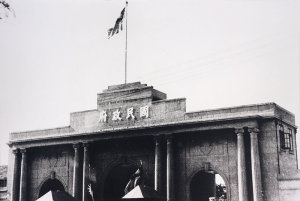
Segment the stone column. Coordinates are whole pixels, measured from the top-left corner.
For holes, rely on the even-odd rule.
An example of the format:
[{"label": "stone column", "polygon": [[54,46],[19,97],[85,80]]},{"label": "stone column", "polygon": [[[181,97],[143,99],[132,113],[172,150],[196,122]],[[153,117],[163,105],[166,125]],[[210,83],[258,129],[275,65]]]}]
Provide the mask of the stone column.
[{"label": "stone column", "polygon": [[15,149],[13,150],[14,158],[14,166],[13,175],[13,179],[12,194],[11,192],[12,197],[12,201],[18,201],[19,195],[20,179],[19,169],[21,168],[19,166],[20,162],[19,153],[19,149]]},{"label": "stone column", "polygon": [[73,145],[74,151],[74,159],[73,176],[73,197],[77,198],[78,200],[80,197],[80,186],[79,188],[80,182],[80,168],[80,157],[79,150],[80,146],[79,144],[75,144]]},{"label": "stone column", "polygon": [[167,201],[173,201],[174,199],[174,170],[173,148],[173,142],[172,136],[167,136],[167,178]]},{"label": "stone column", "polygon": [[248,200],[247,191],[246,172],[245,150],[244,139],[244,130],[243,128],[239,128],[235,130],[235,132],[237,135],[237,159],[238,177],[238,185],[239,201],[246,201]]},{"label": "stone column", "polygon": [[83,161],[83,172],[82,185],[83,183],[82,188],[82,201],[87,201],[88,199],[87,195],[88,191],[87,190],[88,180],[89,160],[89,152],[88,148],[89,144],[87,143],[83,143],[84,150]]},{"label": "stone column", "polygon": [[262,201],[262,188],[261,177],[260,158],[259,153],[258,140],[257,136],[259,132],[260,131],[256,128],[249,128],[248,130],[250,134],[251,146],[251,163],[252,173],[253,193],[253,200],[256,201]]},{"label": "stone column", "polygon": [[161,165],[162,155],[161,140],[162,140],[161,136],[156,136],[154,137],[155,145],[155,160],[154,183],[154,189],[159,192],[161,193],[162,187],[162,163]]},{"label": "stone column", "polygon": [[20,188],[19,201],[26,201],[27,195],[27,156],[26,149],[21,149],[20,151],[22,155],[21,156],[21,169],[20,184]]}]

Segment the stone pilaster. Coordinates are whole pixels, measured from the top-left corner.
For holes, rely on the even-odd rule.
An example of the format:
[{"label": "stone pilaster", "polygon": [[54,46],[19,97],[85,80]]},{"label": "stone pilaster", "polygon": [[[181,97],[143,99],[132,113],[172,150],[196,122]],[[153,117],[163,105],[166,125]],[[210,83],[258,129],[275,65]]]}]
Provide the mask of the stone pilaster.
[{"label": "stone pilaster", "polygon": [[89,144],[87,143],[83,143],[84,150],[83,157],[83,172],[82,176],[83,174],[82,181],[82,201],[87,201],[88,199],[87,195],[88,193],[87,189],[88,185],[88,178],[89,174],[88,176],[89,164],[89,149],[88,151]]},{"label": "stone pilaster", "polygon": [[20,150],[21,154],[21,169],[20,184],[20,188],[19,201],[26,201],[27,195],[27,163],[27,156],[26,149],[22,149]]},{"label": "stone pilaster", "polygon": [[74,144],[73,146],[74,150],[74,154],[73,177],[73,197],[77,198],[78,200],[80,197],[80,163],[80,155],[79,151],[80,145],[78,144]]},{"label": "stone pilaster", "polygon": [[173,137],[171,136],[167,136],[167,178],[166,176],[167,180],[167,201],[173,201],[174,199],[174,163],[173,146]]},{"label": "stone pilaster", "polygon": [[162,137],[160,136],[156,136],[154,137],[155,147],[155,158],[154,179],[154,189],[159,192],[161,193],[162,189],[162,162],[161,164],[162,156],[162,146],[161,148]]},{"label": "stone pilaster", "polygon": [[235,130],[235,132],[237,135],[237,159],[238,177],[238,187],[239,201],[247,201],[248,199],[247,190],[246,171],[245,151],[244,138],[244,130],[243,128],[239,128]]},{"label": "stone pilaster", "polygon": [[262,190],[261,175],[260,158],[259,154],[258,137],[257,138],[259,131],[257,128],[249,128],[248,130],[250,134],[251,148],[251,162],[252,174],[253,194],[253,200],[256,201],[262,201]]},{"label": "stone pilaster", "polygon": [[18,201],[19,199],[20,176],[19,169],[20,171],[20,164],[19,149],[15,149],[13,150],[14,158],[14,166],[13,175],[12,194],[11,192],[12,197],[12,201]]}]

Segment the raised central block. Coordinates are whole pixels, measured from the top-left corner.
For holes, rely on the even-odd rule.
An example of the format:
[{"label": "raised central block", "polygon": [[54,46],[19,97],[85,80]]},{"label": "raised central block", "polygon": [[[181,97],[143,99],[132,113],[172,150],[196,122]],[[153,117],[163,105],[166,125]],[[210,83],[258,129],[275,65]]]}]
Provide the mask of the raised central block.
[{"label": "raised central block", "polygon": [[126,102],[137,101],[140,99],[146,100],[150,102],[154,101],[163,100],[167,98],[166,94],[157,90],[152,87],[154,86],[147,86],[147,84],[142,84],[139,82],[136,82],[132,83],[116,85],[109,86],[107,90],[103,90],[103,92],[97,95],[97,101],[98,109],[100,105],[104,105],[110,103],[121,102],[119,101]]}]

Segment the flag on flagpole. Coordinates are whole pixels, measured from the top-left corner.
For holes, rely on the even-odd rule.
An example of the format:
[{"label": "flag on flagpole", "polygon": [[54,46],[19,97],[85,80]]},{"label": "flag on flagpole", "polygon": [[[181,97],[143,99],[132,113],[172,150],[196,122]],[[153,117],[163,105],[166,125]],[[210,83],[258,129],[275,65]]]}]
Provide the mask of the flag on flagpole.
[{"label": "flag on flagpole", "polygon": [[118,17],[113,28],[108,29],[108,38],[112,37],[114,34],[118,34],[119,32],[119,31],[123,30],[123,24],[122,26],[125,10],[125,9],[124,7],[120,14],[120,17]]}]

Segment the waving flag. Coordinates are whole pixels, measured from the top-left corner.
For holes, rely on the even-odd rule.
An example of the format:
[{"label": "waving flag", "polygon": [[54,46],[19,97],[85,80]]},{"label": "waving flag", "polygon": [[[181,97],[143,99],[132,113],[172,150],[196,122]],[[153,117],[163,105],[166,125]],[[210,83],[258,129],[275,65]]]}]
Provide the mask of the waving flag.
[{"label": "waving flag", "polygon": [[123,26],[122,25],[124,17],[125,9],[124,7],[120,14],[120,15],[119,19],[118,17],[113,28],[108,29],[108,38],[112,37],[114,34],[118,34],[119,32],[119,31],[123,30]]}]

